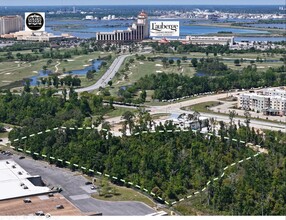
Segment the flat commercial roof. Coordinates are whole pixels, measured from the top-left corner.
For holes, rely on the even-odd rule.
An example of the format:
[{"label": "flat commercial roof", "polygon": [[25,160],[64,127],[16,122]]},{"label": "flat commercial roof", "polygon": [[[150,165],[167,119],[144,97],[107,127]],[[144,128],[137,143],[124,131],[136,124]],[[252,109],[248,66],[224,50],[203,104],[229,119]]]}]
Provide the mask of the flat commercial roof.
[{"label": "flat commercial roof", "polygon": [[28,173],[18,164],[14,161],[10,159],[5,159],[7,160],[0,160],[0,200],[10,199],[12,198],[23,197],[33,195],[41,194],[50,192],[50,189],[47,187],[33,184],[30,180],[35,180],[35,181],[32,182],[40,182],[36,180],[40,178],[39,176],[32,176]]}]

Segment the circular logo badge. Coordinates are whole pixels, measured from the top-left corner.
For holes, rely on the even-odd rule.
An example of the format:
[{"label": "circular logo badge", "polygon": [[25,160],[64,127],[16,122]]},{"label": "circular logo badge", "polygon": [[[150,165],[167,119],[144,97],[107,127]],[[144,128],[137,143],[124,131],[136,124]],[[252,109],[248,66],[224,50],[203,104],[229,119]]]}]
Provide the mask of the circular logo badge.
[{"label": "circular logo badge", "polygon": [[31,14],[27,16],[26,20],[26,24],[29,29],[32,30],[36,31],[41,29],[43,27],[44,23],[44,19],[41,14],[37,13],[31,13]]}]

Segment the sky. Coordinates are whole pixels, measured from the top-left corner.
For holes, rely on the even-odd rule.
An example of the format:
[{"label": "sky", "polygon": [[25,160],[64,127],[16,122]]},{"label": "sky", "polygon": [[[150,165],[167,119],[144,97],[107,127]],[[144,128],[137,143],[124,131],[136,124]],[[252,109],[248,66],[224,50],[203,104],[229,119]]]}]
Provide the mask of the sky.
[{"label": "sky", "polygon": [[37,5],[35,6],[42,5],[161,5],[218,5],[286,5],[286,0],[214,0],[195,0],[197,1],[191,0],[175,0],[177,1],[171,0],[79,0],[23,0],[0,0],[0,6],[12,6]]}]

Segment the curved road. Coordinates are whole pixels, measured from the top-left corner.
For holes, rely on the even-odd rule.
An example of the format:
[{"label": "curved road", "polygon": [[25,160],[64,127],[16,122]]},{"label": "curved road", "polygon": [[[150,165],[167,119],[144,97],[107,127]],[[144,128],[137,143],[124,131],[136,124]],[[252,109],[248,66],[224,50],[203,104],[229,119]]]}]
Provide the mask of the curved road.
[{"label": "curved road", "polygon": [[90,86],[84,88],[76,89],[75,91],[79,93],[84,92],[91,92],[101,87],[105,87],[110,80],[112,80],[115,75],[123,63],[126,57],[127,58],[128,56],[132,56],[132,54],[127,54],[129,55],[122,55],[116,58],[108,69],[102,77],[94,84]]}]

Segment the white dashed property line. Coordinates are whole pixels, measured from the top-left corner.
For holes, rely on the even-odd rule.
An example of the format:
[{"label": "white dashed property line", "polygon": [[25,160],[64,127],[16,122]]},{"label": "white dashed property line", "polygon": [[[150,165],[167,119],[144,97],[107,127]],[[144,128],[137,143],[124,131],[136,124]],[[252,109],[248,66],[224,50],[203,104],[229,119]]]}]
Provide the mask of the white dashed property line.
[{"label": "white dashed property line", "polygon": [[[168,133],[173,132],[187,132],[190,130],[185,129],[183,130],[177,130],[173,131],[171,130],[167,130]],[[79,130],[88,129],[86,130],[90,130],[93,128],[89,127],[84,127],[86,128],[77,128]],[[166,203],[166,204],[170,205],[170,203],[166,201],[164,201],[161,197],[157,197],[160,199]],[[161,133],[165,132],[164,130],[160,130],[157,132]],[[34,137],[36,134],[32,134],[28,136],[30,137]],[[257,157],[260,153],[260,152],[256,154],[252,157]],[[24,151],[21,147],[16,150],[23,151]],[[201,190],[202,192],[206,190],[206,186]],[[201,193],[198,191],[193,194],[195,195]],[[51,130],[49,129],[48,129],[44,131],[46,132],[50,132]],[[96,173],[100,175],[102,175],[102,173],[97,171]],[[218,177],[213,179],[213,181],[215,181],[219,179]],[[119,180],[125,183],[125,179],[121,179]],[[146,192],[148,192],[149,191],[145,188],[142,189]],[[144,131],[142,133],[144,134],[149,133],[147,132],[149,131]],[[15,142],[19,141],[19,139],[16,139],[12,141]],[[249,157],[245,159],[246,160],[250,160],[252,158],[250,157]],[[140,185],[136,185],[137,188],[141,189]],[[153,133],[157,131],[154,130],[150,131],[149,132]],[[43,132],[38,132],[38,135],[45,133]],[[27,136],[25,136],[20,139],[25,139],[28,137]],[[194,130],[191,132],[198,133],[198,131]],[[211,133],[206,134],[210,136],[214,135]],[[223,169],[226,170],[230,166],[227,166]],[[154,196],[156,196],[155,195],[152,191],[150,194]],[[68,128],[71,130],[75,130],[76,128]],[[238,163],[242,163],[244,160],[240,160]],[[133,185],[133,183],[132,182],[128,182],[128,184]],[[80,165],[76,164],[72,164],[77,167]],[[238,142],[242,143],[246,143],[247,142],[241,141]],[[63,162],[62,158],[57,160]],[[236,165],[236,163],[229,165],[232,166]],[[212,182],[208,181],[207,186]],[[173,202],[172,205],[176,204],[178,202]],[[66,129],[68,129],[66,127],[62,127],[60,128]],[[59,128],[55,128],[52,130],[58,130]],[[134,135],[139,135],[140,133],[138,132]],[[51,159],[56,159],[53,157],[48,157]],[[65,163],[70,164],[70,162],[66,161],[65,162]],[[94,170],[90,169],[89,170],[89,171],[94,172]],[[105,176],[110,177],[110,175],[106,174],[105,175]],[[113,180],[118,178],[113,176]],[[43,154],[42,157],[47,157],[47,156]],[[84,167],[80,167],[85,170],[87,169]],[[191,195],[186,198],[190,198],[193,196]],[[224,137],[224,139],[229,139],[228,137]],[[237,141],[237,139],[232,139],[233,141]],[[15,147],[11,146],[12,149],[15,149]],[[38,153],[34,153],[32,154],[39,155]],[[256,145],[256,147],[260,147],[262,146]],[[224,172],[221,176],[222,177],[224,176]],[[217,135],[216,136],[220,138],[220,137],[221,136]],[[178,201],[182,201],[185,199],[182,199]],[[101,130],[106,130],[107,132],[106,128]],[[25,151],[28,153],[31,151]]]},{"label": "white dashed property line", "polygon": [[224,173],[222,173],[221,176],[221,178],[226,174]]},{"label": "white dashed property line", "polygon": [[54,131],[60,129],[57,127],[53,129]]},{"label": "white dashed property line", "polygon": [[237,163],[233,163],[229,166],[235,166],[236,164]]},{"label": "white dashed property line", "polygon": [[142,188],[138,185],[135,185],[136,188],[140,189]]},{"label": "white dashed property line", "polygon": [[27,150],[24,152],[31,154],[31,151]]},{"label": "white dashed property line", "polygon": [[227,166],[223,169],[224,171],[228,169],[228,166]]},{"label": "white dashed property line", "polygon": [[81,169],[86,170],[86,167],[83,167],[82,165]]},{"label": "white dashed property line", "polygon": [[186,197],[188,198],[188,199],[192,197],[192,195],[190,195]]},{"label": "white dashed property line", "polygon": [[63,129],[67,129],[67,127],[60,127]]},{"label": "white dashed property line", "polygon": [[39,153],[35,152],[32,154],[39,156]]},{"label": "white dashed property line", "polygon": [[93,169],[89,169],[89,172],[93,172],[94,174],[94,170]]},{"label": "white dashed property line", "polygon": [[65,161],[66,164],[70,164],[70,162],[69,161]]},{"label": "white dashed property line", "polygon": [[164,200],[160,197],[156,197],[160,200],[162,201]]},{"label": "white dashed property line", "polygon": [[178,201],[181,202],[185,200],[184,198],[183,198]]},{"label": "white dashed property line", "polygon": [[103,174],[107,177],[110,177],[110,175],[108,174]]},{"label": "white dashed property line", "polygon": [[113,176],[112,178],[116,180],[119,179],[117,177]]}]

